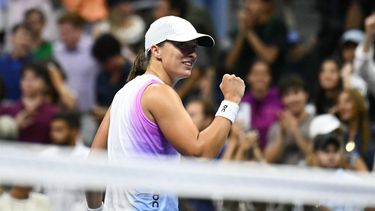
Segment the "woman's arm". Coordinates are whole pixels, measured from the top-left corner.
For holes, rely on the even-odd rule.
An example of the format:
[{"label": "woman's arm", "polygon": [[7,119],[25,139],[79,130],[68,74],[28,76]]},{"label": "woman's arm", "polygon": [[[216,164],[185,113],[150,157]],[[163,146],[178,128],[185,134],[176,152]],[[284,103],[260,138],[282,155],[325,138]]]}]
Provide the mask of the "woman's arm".
[{"label": "woman's arm", "polygon": [[[98,151],[107,149],[107,144],[108,134],[110,119],[110,108],[109,108],[106,113],[98,129],[93,141],[89,157],[92,156]],[[86,194],[86,201],[89,208],[97,208],[102,206],[105,195],[105,192],[97,192],[87,191]]]},{"label": "woman's arm", "polygon": [[[148,87],[145,91],[142,97],[142,106],[145,113],[150,120],[157,123],[166,139],[183,155],[212,158],[216,156],[223,145],[228,135],[231,125],[231,121],[221,116],[216,116],[211,124],[204,130],[199,132],[184,107],[178,95],[170,86],[163,84],[155,84]],[[239,104],[242,98],[244,91],[244,82],[240,78],[226,74],[224,77],[220,87],[224,95],[224,99],[236,104]],[[220,108],[223,113],[230,112],[233,107],[229,104]]]},{"label": "woman's arm", "polygon": [[110,119],[110,112],[111,108],[109,107],[100,125],[94,138],[93,142],[91,146],[91,150],[90,155],[96,150],[106,150],[107,148],[107,143],[109,127]]}]

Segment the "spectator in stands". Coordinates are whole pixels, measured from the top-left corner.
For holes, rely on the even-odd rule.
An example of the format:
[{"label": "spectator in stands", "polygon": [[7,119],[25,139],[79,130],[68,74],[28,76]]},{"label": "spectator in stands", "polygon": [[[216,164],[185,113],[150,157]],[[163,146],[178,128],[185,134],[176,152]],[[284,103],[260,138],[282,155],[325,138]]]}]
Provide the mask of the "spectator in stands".
[{"label": "spectator in stands", "polygon": [[[206,100],[197,98],[198,99],[193,99],[187,103],[185,107],[193,122],[197,127],[199,131],[201,131],[205,129],[213,120],[215,116],[216,109],[214,105],[210,102]],[[182,205],[182,207],[188,207],[189,209],[187,210],[196,210],[215,211],[214,205],[213,205],[212,201],[208,200],[190,199],[185,199],[180,201],[180,205]],[[219,158],[222,155],[218,155]]]},{"label": "spectator in stands", "polygon": [[313,117],[311,114],[307,113],[305,108],[307,103],[308,95],[305,85],[300,77],[295,75],[291,75],[282,79],[280,82],[280,92],[282,97],[282,101],[285,108],[278,115],[278,122],[273,125],[270,130],[268,136],[268,142],[265,151],[265,156],[267,161],[272,163],[289,164],[295,165],[304,160],[308,152],[310,143],[309,134],[310,123]]},{"label": "spectator in stands", "polygon": [[343,169],[347,168],[347,164],[345,161],[345,157],[343,152],[342,141],[338,135],[328,133],[330,134],[319,135],[314,138],[312,150],[313,150],[313,159],[311,165],[323,168],[336,169]]},{"label": "spectator in stands", "polygon": [[7,33],[11,28],[17,24],[23,22],[25,13],[28,9],[37,8],[44,12],[43,13],[47,17],[43,33],[43,37],[49,40],[57,39],[57,34],[55,18],[56,18],[54,11],[52,7],[52,2],[54,1],[48,0],[16,0],[18,1],[10,0],[6,0],[5,3],[7,9],[7,13],[5,15],[4,20]]},{"label": "spectator in stands", "polygon": [[365,79],[372,94],[375,94],[375,59],[374,55],[375,37],[375,13],[366,19],[365,24],[365,37],[363,41],[357,48],[355,54],[355,66],[354,71]]},{"label": "spectator in stands", "polygon": [[99,121],[101,120],[111,103],[117,91],[121,89],[126,83],[131,67],[130,63],[121,53],[121,44],[113,35],[109,34],[103,34],[96,40],[94,44],[92,49],[92,53],[94,57],[101,66],[102,69],[99,74],[97,78],[96,89],[96,100],[97,104],[94,108],[94,112]]},{"label": "spectator in stands", "polygon": [[365,36],[363,42],[357,47],[355,52],[354,67],[353,72],[361,77],[367,82],[367,86],[369,90],[370,115],[371,120],[374,121],[375,119],[375,58],[374,54],[375,38],[375,13],[366,18],[365,23]]},{"label": "spectator in stands", "polygon": [[367,12],[371,7],[372,1],[342,0],[344,1],[326,0],[315,0],[315,8],[319,14],[319,27],[317,35],[317,47],[318,53],[321,58],[327,58],[333,54],[340,41],[340,38],[345,31],[345,30],[352,29],[360,28],[362,26],[363,18]]},{"label": "spectator in stands", "polygon": [[[43,152],[43,156],[52,156],[60,153],[63,155],[68,156],[69,159],[74,160],[82,160],[87,158],[89,154],[90,149],[84,145],[80,135],[80,117],[79,113],[75,112],[61,112],[56,114],[53,118],[51,122],[51,126],[50,135],[51,143],[60,146],[65,146],[72,147],[67,149],[61,150],[61,148],[50,148]],[[53,211],[79,211],[86,210],[85,196],[83,190],[78,190],[74,188],[56,187],[44,187],[44,190],[43,190],[48,197],[50,201],[51,207]],[[69,150],[67,154],[67,150]]]},{"label": "spectator in stands", "polygon": [[251,112],[250,115],[251,122],[251,126],[244,126],[248,128],[250,127],[253,129],[258,131],[259,135],[259,140],[260,148],[263,150],[267,144],[267,134],[271,126],[277,119],[277,114],[282,108],[282,104],[278,92],[276,88],[271,87],[271,81],[272,79],[270,67],[266,62],[260,61],[256,61],[250,68],[247,76],[246,81],[249,87],[244,96],[241,103],[246,103],[250,105]]},{"label": "spectator in stands", "polygon": [[[336,170],[335,179],[339,180],[346,179],[350,179],[354,181],[359,179],[350,174],[348,174],[341,169],[348,169],[349,167],[348,161],[345,156],[342,137],[335,132],[331,133],[329,132],[320,134],[313,138],[313,143],[311,149],[312,156],[308,163],[311,166],[323,168],[332,170]],[[320,210],[366,210],[362,207],[353,207],[349,205],[344,206],[339,204],[322,201],[318,206]],[[315,207],[308,206],[304,206],[305,210],[316,210],[316,204]],[[324,122],[318,121],[322,123]],[[324,127],[324,125],[321,126]]]},{"label": "spectator in stands", "polygon": [[46,23],[46,18],[42,10],[36,8],[32,8],[32,9],[27,10],[24,15],[24,19],[23,21],[27,27],[29,27],[32,36],[32,48],[33,58],[38,61],[42,61],[47,60],[52,58],[53,54],[53,48],[52,43],[48,41],[43,38],[43,30]]},{"label": "spectator in stands", "polygon": [[342,35],[340,44],[338,47],[338,56],[340,65],[342,65],[348,63],[352,63],[354,62],[355,54],[355,50],[358,45],[362,42],[364,37],[364,33],[361,30],[353,29],[352,30],[348,30]]},{"label": "spectator in stands", "polygon": [[343,66],[340,71],[337,61],[333,59],[327,59],[323,61],[320,68],[319,77],[318,87],[315,99],[314,101],[316,113],[318,115],[328,113],[335,113],[337,109],[336,106],[336,102],[338,94],[340,93],[342,89],[354,88],[358,90],[365,97],[367,92],[367,87],[365,82],[361,78],[356,75],[352,75],[352,64],[350,61],[351,57],[353,56],[350,49],[345,49],[344,57],[348,60]]},{"label": "spectator in stands", "polygon": [[10,189],[9,193],[3,193],[0,197],[0,210],[9,211],[21,211],[25,210],[30,211],[51,211],[51,210],[48,199],[45,195],[38,193],[32,192],[32,188],[31,187],[19,186],[14,186]]},{"label": "spectator in stands", "polygon": [[[259,139],[258,134],[255,130],[249,131],[244,131],[242,123],[237,120],[232,126],[227,142],[225,146],[225,150],[222,158],[223,160],[242,161],[250,161],[263,162],[265,161],[264,156],[259,146],[258,141]],[[217,210],[229,211],[252,210],[265,210],[263,204],[248,202],[250,201],[223,201],[222,203],[218,203]]]},{"label": "spectator in stands", "polygon": [[281,18],[277,18],[275,15],[274,0],[246,0],[243,7],[239,13],[238,31],[235,38],[232,49],[230,50],[226,60],[226,66],[229,71],[234,73],[241,78],[245,78],[247,71],[256,58],[260,58],[266,62],[271,66],[273,82],[276,83],[284,72],[285,60],[285,54],[287,46],[287,29]]},{"label": "spectator in stands", "polygon": [[[51,121],[50,127],[51,127],[50,131],[50,135],[51,143],[56,145],[65,146],[73,146],[79,151],[84,151],[87,156],[88,154],[88,148],[83,145],[83,141],[81,140],[80,131],[80,114],[77,112],[59,112],[54,115]],[[84,150],[79,150],[82,148]]]},{"label": "spectator in stands", "polygon": [[338,60],[341,67],[340,71],[344,89],[345,88],[354,88],[358,90],[363,96],[367,97],[367,85],[365,81],[361,77],[356,74],[353,74],[353,64],[355,56],[355,50],[358,45],[362,42],[364,35],[362,31],[353,29],[347,31],[343,34],[341,40],[339,48],[338,46],[339,52],[339,56]]},{"label": "spectator in stands", "polygon": [[20,85],[21,70],[24,65],[32,60],[30,52],[31,46],[31,32],[27,26],[19,24],[13,27],[11,39],[12,46],[12,50],[1,55],[0,56],[0,75],[4,82],[5,88],[5,98],[14,101],[19,99],[21,94]]},{"label": "spectator in stands", "polygon": [[215,106],[209,101],[197,98],[198,99],[194,99],[190,100],[186,106],[187,111],[191,117],[194,123],[197,127],[199,131],[201,131],[207,127],[212,121],[214,118],[216,110],[215,111]]},{"label": "spectator in stands", "polygon": [[51,83],[48,72],[43,66],[34,64],[32,65],[28,65],[24,67],[21,73],[21,99],[9,105],[0,108],[0,115],[10,115],[15,118],[17,125],[18,125],[19,135],[18,139],[23,142],[40,143],[50,143],[49,134],[50,122],[52,118],[59,110],[57,106],[49,104],[44,101],[44,95],[46,91],[51,88],[47,86]]},{"label": "spectator in stands", "polygon": [[54,55],[64,71],[67,78],[68,87],[76,94],[79,106],[79,110],[85,112],[91,110],[95,104],[95,94],[96,78],[99,71],[99,68],[91,54],[92,42],[91,38],[83,33],[84,20],[74,13],[66,13],[60,17],[58,22],[61,40],[56,43],[54,49]]},{"label": "spectator in stands", "polygon": [[95,38],[101,35],[101,34],[110,33],[120,41],[126,57],[130,59],[132,63],[135,58],[135,54],[138,53],[138,48],[143,47],[141,44],[144,38],[145,28],[146,30],[146,25],[142,17],[136,14],[133,9],[130,1],[122,0],[110,0],[106,2],[109,9],[109,14],[107,19],[100,22],[95,25],[93,29],[93,34]]},{"label": "spectator in stands", "polygon": [[65,76],[62,69],[61,70],[61,66],[57,64],[54,60],[50,60],[43,63],[43,65],[48,69],[49,75],[51,79],[51,89],[46,92],[45,94],[45,98],[46,102],[59,105],[62,108],[66,110],[77,110],[77,100],[76,96],[74,96],[73,92],[69,89],[65,81]]},{"label": "spectator in stands", "polygon": [[[344,138],[345,148],[349,155],[351,167],[356,170],[364,171],[371,170],[373,165],[374,151],[374,138],[369,119],[367,110],[363,96],[359,92],[354,89],[346,89],[341,92],[338,97],[337,105],[338,115],[340,119],[347,129]],[[365,161],[364,163],[362,159]]]},{"label": "spectator in stands", "polygon": [[310,139],[313,141],[309,150],[309,155],[306,159],[308,166],[316,166],[324,168],[348,168],[347,160],[344,154],[343,147],[342,132],[341,123],[335,115],[331,114],[321,114],[323,115],[318,115],[313,118],[310,125],[309,131]]},{"label": "spectator in stands", "polygon": [[340,74],[340,70],[336,61],[332,59],[327,59],[322,62],[320,69],[319,76],[319,81],[317,94],[314,102],[317,115],[328,113],[336,113],[336,100],[338,95],[343,87],[342,80]]},{"label": "spectator in stands", "polygon": [[258,133],[254,130],[250,131],[244,131],[241,122],[235,122],[232,126],[228,139],[223,157],[224,160],[251,161],[265,161],[264,156],[260,148],[258,143],[259,139]]}]

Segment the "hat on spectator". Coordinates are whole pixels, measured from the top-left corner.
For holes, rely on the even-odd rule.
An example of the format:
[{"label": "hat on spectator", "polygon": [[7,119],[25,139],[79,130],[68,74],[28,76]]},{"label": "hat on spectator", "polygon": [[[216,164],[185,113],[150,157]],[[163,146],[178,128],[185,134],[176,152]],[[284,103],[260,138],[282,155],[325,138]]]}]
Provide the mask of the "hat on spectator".
[{"label": "hat on spectator", "polygon": [[349,42],[357,44],[361,43],[364,37],[364,33],[360,30],[354,29],[346,31],[344,34],[343,34],[341,39],[343,44]]},{"label": "hat on spectator", "polygon": [[210,47],[214,46],[215,42],[213,38],[209,35],[200,33],[199,34],[190,22],[182,18],[174,16],[167,16],[160,18],[153,22],[150,26],[145,35],[145,54],[149,51],[152,45],[155,45],[163,42],[167,40],[172,41],[181,42],[185,42],[193,40],[197,40],[197,44],[201,46]]},{"label": "hat on spectator", "polygon": [[340,128],[340,121],[334,115],[330,114],[322,114],[324,115],[319,115],[313,118],[310,125],[309,132],[310,138],[313,139],[317,136],[319,135],[326,134],[330,133]]}]

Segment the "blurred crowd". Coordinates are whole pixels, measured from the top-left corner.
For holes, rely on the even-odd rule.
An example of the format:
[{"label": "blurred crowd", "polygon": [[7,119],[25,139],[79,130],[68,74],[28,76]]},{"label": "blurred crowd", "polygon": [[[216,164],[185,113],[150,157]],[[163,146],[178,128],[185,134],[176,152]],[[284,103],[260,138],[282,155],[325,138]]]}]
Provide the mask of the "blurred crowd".
[{"label": "blurred crowd", "polygon": [[[375,137],[375,1],[369,0],[140,0],[0,0],[0,139],[5,141],[45,144],[53,146],[70,146],[74,148],[70,156],[79,160],[87,157],[92,139],[116,92],[125,85],[136,55],[144,52],[144,34],[148,27],[155,19],[170,15],[180,16],[190,21],[198,31],[212,35],[216,41],[215,48],[197,48],[198,58],[190,78],[177,82],[175,88],[199,130],[204,130],[214,118],[216,110],[223,97],[219,88],[222,76],[226,73],[235,74],[243,79],[247,86],[237,119],[233,125],[227,142],[217,159],[293,165],[306,167],[371,172],[374,167]],[[14,186],[5,188],[5,192],[0,196],[0,210],[19,210],[28,205],[27,210],[86,210],[82,192],[75,190],[57,192],[55,187],[35,188]],[[184,200],[181,204],[181,210],[291,210],[291,206],[234,202],[214,203],[210,201]],[[53,149],[42,154],[58,153]],[[334,210],[338,207],[328,207]]]}]

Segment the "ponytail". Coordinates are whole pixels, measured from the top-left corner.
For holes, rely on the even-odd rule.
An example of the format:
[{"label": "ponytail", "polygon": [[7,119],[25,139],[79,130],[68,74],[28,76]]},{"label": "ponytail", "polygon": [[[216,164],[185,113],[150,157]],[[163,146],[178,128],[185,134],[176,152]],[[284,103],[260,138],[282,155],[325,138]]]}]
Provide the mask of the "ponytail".
[{"label": "ponytail", "polygon": [[144,74],[148,65],[150,58],[150,57],[151,52],[149,51],[146,56],[144,52],[145,51],[140,51],[137,55],[135,59],[132,67],[127,79],[127,82],[131,81],[131,80],[140,75]]}]

